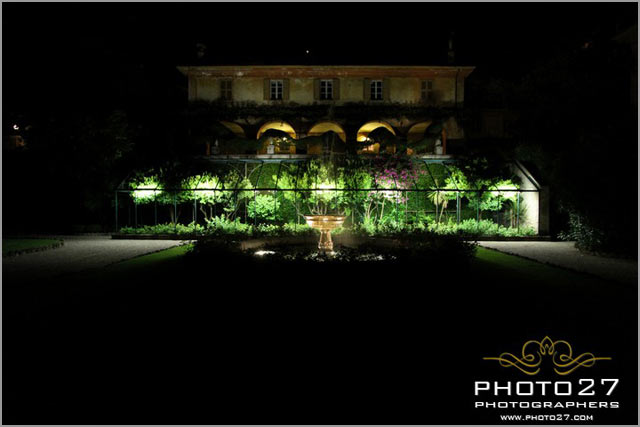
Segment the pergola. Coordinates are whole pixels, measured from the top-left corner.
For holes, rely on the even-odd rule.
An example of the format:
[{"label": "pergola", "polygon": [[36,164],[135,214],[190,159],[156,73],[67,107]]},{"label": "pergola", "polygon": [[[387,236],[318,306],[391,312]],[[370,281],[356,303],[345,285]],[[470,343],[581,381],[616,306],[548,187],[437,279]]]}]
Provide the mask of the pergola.
[{"label": "pergola", "polygon": [[[375,156],[351,156],[343,154],[334,154],[323,159],[334,168],[334,173],[330,174],[329,183],[325,178],[321,183],[317,173],[319,169],[315,168],[315,180],[311,177],[311,185],[302,185],[299,179],[305,172],[314,170],[310,166],[311,162],[323,157],[306,155],[207,156],[209,167],[201,172],[215,175],[234,170],[237,174],[237,181],[229,183],[219,179],[214,187],[204,186],[198,181],[195,186],[169,188],[158,185],[154,188],[145,187],[144,191],[155,193],[163,192],[173,196],[173,207],[176,219],[178,210],[178,195],[192,194],[193,207],[192,222],[198,222],[198,200],[195,193],[203,191],[228,194],[237,197],[240,192],[253,192],[254,201],[257,194],[264,193],[294,192],[297,204],[298,194],[314,192],[354,192],[377,193],[381,192],[414,193],[435,193],[436,204],[441,193],[455,194],[456,208],[455,218],[458,225],[461,220],[461,196],[465,193],[516,193],[516,228],[520,227],[521,199],[534,196],[536,204],[540,186],[519,161],[511,164],[512,171],[521,179],[521,185],[517,188],[465,188],[457,183],[451,167],[457,163],[456,159],[450,156],[411,156],[411,163],[424,170],[429,179],[420,183],[414,179],[399,185],[394,177],[392,187],[381,187],[372,179],[373,185],[364,187],[358,186],[358,179],[349,179],[348,167],[371,166],[376,160]],[[119,211],[122,205],[122,199],[125,194],[130,195],[137,190],[128,187],[126,178],[115,191],[115,221],[117,230],[120,222]],[[285,172],[294,177],[293,182],[283,186],[281,178]],[[133,225],[138,226],[138,205],[133,203],[134,214]],[[157,203],[154,203],[154,222],[158,224]],[[453,186],[441,186],[446,177]],[[480,208],[477,206],[476,219],[480,219]],[[435,177],[440,174],[440,181]],[[339,180],[339,175],[345,179]],[[278,208],[274,202],[274,209]],[[246,185],[247,179],[250,185]]]}]

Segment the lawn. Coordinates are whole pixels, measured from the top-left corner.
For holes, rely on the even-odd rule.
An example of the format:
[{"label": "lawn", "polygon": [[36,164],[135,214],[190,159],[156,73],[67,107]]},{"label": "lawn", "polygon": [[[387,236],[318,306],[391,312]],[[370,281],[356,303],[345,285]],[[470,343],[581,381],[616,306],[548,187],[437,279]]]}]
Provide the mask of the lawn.
[{"label": "lawn", "polygon": [[142,270],[151,269],[157,272],[157,269],[162,269],[174,264],[183,256],[187,253],[191,245],[182,245],[150,254],[138,257],[117,263],[107,267],[100,274],[106,274],[109,279],[117,279],[118,274],[127,275]]},{"label": "lawn", "polygon": [[586,285],[602,285],[604,281],[593,276],[549,265],[478,246],[474,266],[477,273],[483,276],[492,277],[499,273],[502,278],[516,281],[521,284],[526,283],[537,285],[552,283],[555,287],[561,286]]},{"label": "lawn", "polygon": [[22,252],[39,250],[50,247],[54,245],[57,245],[62,241],[54,239],[2,239],[2,249],[3,257]]}]

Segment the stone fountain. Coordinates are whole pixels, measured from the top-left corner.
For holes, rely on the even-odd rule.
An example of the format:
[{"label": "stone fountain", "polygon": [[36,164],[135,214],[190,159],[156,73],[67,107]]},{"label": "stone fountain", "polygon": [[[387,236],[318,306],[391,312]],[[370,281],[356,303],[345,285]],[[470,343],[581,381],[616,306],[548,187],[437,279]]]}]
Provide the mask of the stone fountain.
[{"label": "stone fountain", "polygon": [[333,250],[333,243],[331,237],[331,231],[343,225],[343,224],[347,216],[339,215],[305,215],[305,220],[309,226],[320,231],[320,237],[318,245],[318,250],[329,252]]}]

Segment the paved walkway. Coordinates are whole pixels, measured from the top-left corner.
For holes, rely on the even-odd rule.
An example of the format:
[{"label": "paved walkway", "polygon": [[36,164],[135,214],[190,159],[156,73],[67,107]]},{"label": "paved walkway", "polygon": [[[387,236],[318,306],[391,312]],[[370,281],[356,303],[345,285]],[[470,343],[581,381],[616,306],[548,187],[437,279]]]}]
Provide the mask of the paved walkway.
[{"label": "paved walkway", "polygon": [[493,241],[478,242],[481,246],[530,259],[544,263],[594,275],[606,279],[626,283],[637,283],[638,275],[638,265],[637,260],[618,259],[585,254],[577,250],[574,246],[574,242],[515,242]]},{"label": "paved walkway", "polygon": [[48,278],[63,274],[80,272],[86,270],[104,267],[111,264],[128,259],[180,245],[183,242],[176,240],[112,240],[110,236],[52,236],[64,240],[64,245],[59,248],[7,258],[3,258],[2,267],[4,277],[20,280],[35,280]]}]

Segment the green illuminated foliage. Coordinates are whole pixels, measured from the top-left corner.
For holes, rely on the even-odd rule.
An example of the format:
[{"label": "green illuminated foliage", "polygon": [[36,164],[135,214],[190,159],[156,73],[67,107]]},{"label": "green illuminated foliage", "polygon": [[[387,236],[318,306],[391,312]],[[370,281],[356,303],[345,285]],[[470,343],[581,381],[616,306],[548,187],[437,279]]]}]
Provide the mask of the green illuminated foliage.
[{"label": "green illuminated foliage", "polygon": [[248,216],[259,221],[273,221],[281,219],[280,201],[272,194],[258,194],[248,202]]},{"label": "green illuminated foliage", "polygon": [[163,191],[162,187],[159,182],[157,176],[152,176],[150,177],[145,177],[138,181],[130,183],[130,187],[135,191],[131,193],[135,203],[138,204],[145,204],[154,202]]},{"label": "green illuminated foliage", "polygon": [[379,232],[379,227],[404,230],[408,226],[425,230],[431,227],[443,227],[444,231],[451,229],[451,221],[484,220],[514,228],[526,207],[518,197],[519,184],[503,176],[487,178],[465,165],[417,162],[407,156],[395,155],[369,158],[331,157],[297,163],[293,162],[234,165],[217,165],[208,172],[190,175],[187,171],[175,174],[173,179],[159,179],[156,175],[136,180],[130,187],[135,204],[155,203],[167,206],[173,225],[180,216],[180,211],[196,209],[192,217],[214,229],[225,229],[232,226],[219,227],[222,220],[235,224],[239,221],[280,225],[287,223],[304,223],[304,214],[339,214],[348,216],[344,227],[364,230],[371,235]]},{"label": "green illuminated foliage", "polygon": [[298,216],[309,214],[345,214],[349,204],[349,198],[345,196],[347,192],[339,190],[347,188],[344,168],[319,161],[313,161],[303,166],[299,166],[295,169],[281,173],[277,188],[288,189],[297,188],[302,191],[283,191],[282,196],[295,210]]},{"label": "green illuminated foliage", "polygon": [[210,174],[195,175],[184,180],[182,186],[191,190],[189,192],[185,192],[183,196],[196,201],[200,212],[204,217],[207,222],[211,221],[216,214],[214,207],[219,204],[223,213],[227,218],[231,219],[235,217],[242,202],[253,194],[250,190],[251,185],[248,179],[242,177],[237,171],[231,171],[221,177]]}]

